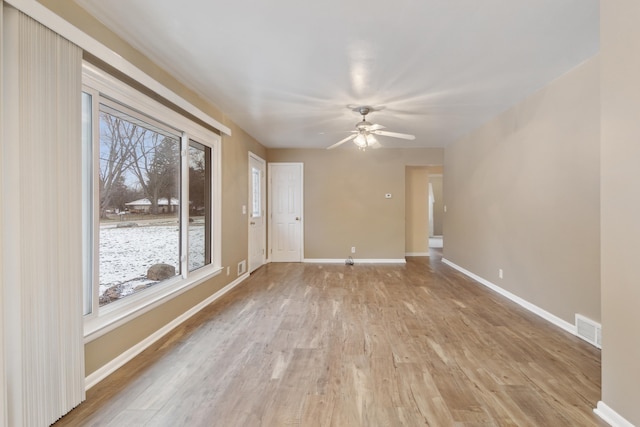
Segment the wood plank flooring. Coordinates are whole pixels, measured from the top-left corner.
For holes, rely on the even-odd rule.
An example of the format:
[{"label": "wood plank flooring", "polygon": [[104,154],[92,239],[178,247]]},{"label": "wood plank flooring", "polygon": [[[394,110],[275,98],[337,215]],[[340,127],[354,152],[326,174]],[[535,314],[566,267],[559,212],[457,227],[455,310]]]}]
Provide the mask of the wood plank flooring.
[{"label": "wood plank flooring", "polygon": [[600,397],[600,351],[552,325],[442,264],[437,252],[430,258],[409,258],[407,265],[365,265],[271,264],[263,266],[237,288],[184,323],[111,376],[89,390],[86,401],[54,425],[61,426],[461,426],[607,426],[592,411]]}]

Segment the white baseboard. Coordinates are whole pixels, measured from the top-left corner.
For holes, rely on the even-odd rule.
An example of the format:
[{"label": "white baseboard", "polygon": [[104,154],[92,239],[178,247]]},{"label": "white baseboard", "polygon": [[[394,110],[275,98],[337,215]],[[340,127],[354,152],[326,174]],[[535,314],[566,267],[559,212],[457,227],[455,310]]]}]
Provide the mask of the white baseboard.
[{"label": "white baseboard", "polygon": [[407,252],[409,253],[405,253],[405,256],[411,257],[428,256],[430,255],[429,252]]},{"label": "white baseboard", "polygon": [[88,390],[132,359],[146,349],[173,329],[228,292],[249,277],[249,273],[245,273],[212,295],[173,320],[134,346],[130,348],[85,378],[85,389]]},{"label": "white baseboard", "polygon": [[570,333],[576,336],[576,330],[574,325],[521,298],[475,274],[467,270],[444,258],[443,257],[442,262],[448,265],[496,292],[504,296],[528,310],[557,326]]},{"label": "white baseboard", "polygon": [[[406,264],[406,260],[404,259],[353,259],[354,263],[370,263],[393,264]],[[347,259],[313,259],[305,258],[303,262],[308,263],[333,263],[344,264]]]},{"label": "white baseboard", "polygon": [[594,411],[597,415],[611,426],[614,427],[634,427],[634,425],[628,421],[607,405],[603,401],[599,401]]}]

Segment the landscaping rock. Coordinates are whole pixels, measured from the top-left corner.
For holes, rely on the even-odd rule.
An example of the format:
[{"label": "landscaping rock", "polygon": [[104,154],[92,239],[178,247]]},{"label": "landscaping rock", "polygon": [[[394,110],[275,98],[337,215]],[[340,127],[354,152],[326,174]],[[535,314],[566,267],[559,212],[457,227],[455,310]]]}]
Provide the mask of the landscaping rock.
[{"label": "landscaping rock", "polygon": [[155,264],[150,267],[147,272],[147,279],[152,280],[161,281],[169,278],[175,276],[175,267],[169,264],[159,263],[160,264]]},{"label": "landscaping rock", "polygon": [[121,293],[123,288],[121,284],[117,284],[112,286],[106,290],[100,298],[100,305],[106,304],[119,299],[122,297]]}]

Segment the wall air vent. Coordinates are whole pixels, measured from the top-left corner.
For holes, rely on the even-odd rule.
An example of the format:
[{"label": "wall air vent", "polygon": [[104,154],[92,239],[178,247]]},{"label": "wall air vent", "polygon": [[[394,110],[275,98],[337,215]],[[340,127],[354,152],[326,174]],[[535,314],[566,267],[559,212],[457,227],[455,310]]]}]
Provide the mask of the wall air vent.
[{"label": "wall air vent", "polygon": [[586,317],[576,313],[575,318],[576,332],[577,336],[597,347],[601,349],[601,325],[598,323]]},{"label": "wall air vent", "polygon": [[246,271],[246,260],[242,260],[242,261],[238,263],[237,274],[239,276],[245,273]]}]

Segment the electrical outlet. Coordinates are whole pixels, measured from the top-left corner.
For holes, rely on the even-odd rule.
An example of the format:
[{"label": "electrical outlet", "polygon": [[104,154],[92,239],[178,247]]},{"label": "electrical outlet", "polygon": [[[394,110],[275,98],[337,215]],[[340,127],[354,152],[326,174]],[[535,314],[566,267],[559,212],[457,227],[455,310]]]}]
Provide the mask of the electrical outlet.
[{"label": "electrical outlet", "polygon": [[227,266],[227,270],[226,273],[228,277],[230,274],[230,266]]},{"label": "electrical outlet", "polygon": [[356,247],[354,246],[355,247],[351,247],[351,253],[354,254],[356,253]]},{"label": "electrical outlet", "polygon": [[498,275],[500,279],[503,279],[503,270],[501,269],[498,270]]}]

